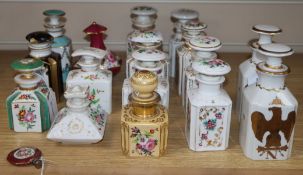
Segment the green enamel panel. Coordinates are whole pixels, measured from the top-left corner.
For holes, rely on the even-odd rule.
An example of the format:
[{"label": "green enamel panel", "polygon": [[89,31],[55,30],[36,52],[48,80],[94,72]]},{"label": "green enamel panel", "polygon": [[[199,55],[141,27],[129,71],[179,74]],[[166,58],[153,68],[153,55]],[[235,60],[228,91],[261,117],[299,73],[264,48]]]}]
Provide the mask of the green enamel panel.
[{"label": "green enamel panel", "polygon": [[11,66],[14,70],[23,71],[31,70],[36,69],[43,66],[43,62],[42,61],[38,59],[28,58],[24,58],[20,59],[16,59],[16,60],[12,62]]},{"label": "green enamel panel", "polygon": [[6,106],[8,114],[8,124],[10,129],[13,129],[14,127],[13,121],[12,108],[12,103],[15,98],[21,93],[17,91],[16,91],[12,94],[14,95],[9,96],[6,100]]},{"label": "green enamel panel", "polygon": [[61,10],[53,9],[51,10],[47,10],[42,13],[46,16],[61,16],[65,15],[65,12]]},{"label": "green enamel panel", "polygon": [[50,116],[49,112],[49,108],[48,103],[46,97],[37,90],[36,89],[34,93],[37,95],[37,96],[40,102],[40,107],[41,121],[42,131],[44,131],[48,130],[51,126]]}]

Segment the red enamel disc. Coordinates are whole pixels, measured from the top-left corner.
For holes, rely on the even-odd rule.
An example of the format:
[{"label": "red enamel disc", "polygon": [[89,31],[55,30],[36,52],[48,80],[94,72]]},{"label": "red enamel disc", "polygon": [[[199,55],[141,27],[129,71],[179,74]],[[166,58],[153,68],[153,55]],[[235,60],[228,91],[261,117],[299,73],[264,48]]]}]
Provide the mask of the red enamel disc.
[{"label": "red enamel disc", "polygon": [[42,152],[37,148],[31,147],[20,147],[10,152],[7,157],[7,161],[16,166],[24,166],[32,164],[33,160],[38,160],[42,156]]}]

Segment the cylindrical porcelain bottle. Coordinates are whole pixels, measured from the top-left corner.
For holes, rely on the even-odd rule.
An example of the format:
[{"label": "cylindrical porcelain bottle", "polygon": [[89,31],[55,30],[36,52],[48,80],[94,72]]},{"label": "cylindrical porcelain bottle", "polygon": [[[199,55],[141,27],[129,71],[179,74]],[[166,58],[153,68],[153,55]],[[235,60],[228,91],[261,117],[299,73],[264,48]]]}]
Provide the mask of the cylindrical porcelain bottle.
[{"label": "cylindrical porcelain bottle", "polygon": [[145,71],[138,71],[132,76],[131,80],[131,84],[133,91],[129,96],[130,103],[122,108],[121,121],[122,149],[123,154],[132,157],[158,157],[164,154],[166,150],[168,133],[168,116],[167,111],[164,106],[157,103],[161,100],[160,95],[156,92],[154,92],[155,88],[157,87],[158,79],[157,75],[149,71],[143,70]]},{"label": "cylindrical porcelain bottle", "polygon": [[281,58],[293,54],[293,50],[288,46],[281,44],[265,44],[259,46],[259,52],[267,57],[265,62],[258,63],[256,68],[258,75],[257,83],[252,84],[245,88],[243,94],[242,111],[240,123],[240,144],[245,155],[249,158],[255,160],[284,160],[290,157],[292,148],[295,122],[298,103],[295,98],[285,85],[285,78],[290,71],[289,67],[283,64]]},{"label": "cylindrical porcelain bottle", "polygon": [[182,42],[182,34],[181,25],[184,24],[189,21],[197,21],[199,16],[199,14],[197,11],[189,9],[181,8],[183,9],[178,9],[171,12],[171,18],[174,24],[174,33],[171,38],[169,42],[169,53],[170,71],[170,75],[171,77],[175,77],[176,75],[176,68],[177,66],[176,61],[177,63],[176,56],[176,49],[181,46]]},{"label": "cylindrical porcelain bottle", "polygon": [[[130,71],[130,77],[138,71],[142,70],[146,70],[150,71],[154,73],[158,76],[158,80],[159,82],[157,87],[156,92],[160,94],[161,98],[161,104],[167,108],[169,107],[169,91],[168,70],[168,65],[166,61],[167,57],[167,54],[159,50],[155,49],[140,49],[132,52],[132,57],[134,60],[131,64],[132,69]],[[122,105],[125,105],[129,103],[128,97],[130,93],[131,95],[132,89],[130,83],[130,78],[126,78],[124,81],[122,91]]]},{"label": "cylindrical porcelain bottle", "polygon": [[67,107],[60,110],[60,111],[56,117],[51,129],[48,133],[47,138],[54,141],[58,142],[76,144],[87,144],[94,143],[98,142],[103,139],[105,127],[107,116],[105,113],[96,113],[89,108],[90,101],[87,98],[87,94],[89,90],[87,86],[72,86],[68,87],[64,94],[65,98],[68,99],[66,103]]},{"label": "cylindrical porcelain bottle", "polygon": [[281,33],[282,31],[281,29],[275,26],[258,24],[252,27],[252,31],[258,34],[259,34],[259,39],[250,41],[249,44],[252,50],[252,57],[240,64],[239,68],[239,72],[237,86],[237,100],[236,109],[238,116],[239,121],[240,121],[242,110],[243,92],[246,87],[250,85],[255,83],[257,81],[258,75],[257,77],[256,66],[257,64],[264,61],[264,56],[258,52],[260,45],[272,43],[272,38],[273,36]]},{"label": "cylindrical porcelain bottle", "polygon": [[42,13],[48,18],[46,18],[44,26],[47,32],[54,38],[53,42],[51,46],[52,51],[57,53],[61,55],[61,61],[62,77],[63,83],[65,83],[69,70],[70,72],[71,66],[71,39],[64,35],[65,30],[64,29],[65,21],[62,19],[65,14],[65,12],[60,10],[47,10]]},{"label": "cylindrical porcelain bottle", "polygon": [[110,70],[114,75],[118,73],[120,70],[122,61],[116,56],[108,49],[106,47],[104,43],[104,32],[108,29],[104,26],[100,25],[95,22],[92,23],[92,24],[85,29],[84,30],[85,33],[90,36],[90,47],[96,48],[107,51],[107,54],[104,61],[101,65],[102,70],[103,69]]},{"label": "cylindrical porcelain bottle", "polygon": [[210,61],[200,60],[195,60],[192,65],[194,70],[197,72],[196,79],[199,83],[199,88],[193,88],[188,90],[188,99],[185,131],[188,144],[190,149],[196,151],[208,151],[225,150],[228,146],[231,117],[232,102],[227,92],[221,87],[225,79],[224,75],[230,72],[231,68],[227,63],[219,59],[215,59]]},{"label": "cylindrical porcelain bottle", "polygon": [[188,41],[192,38],[202,35],[207,26],[206,24],[199,22],[193,21],[191,21],[184,24],[181,26],[182,34],[182,43],[180,47],[178,48],[177,49],[178,62],[179,66],[178,73],[178,94],[181,95],[182,90],[181,85],[182,87],[182,77],[184,77],[184,72],[183,68],[184,69],[183,63],[185,59],[190,60],[191,54],[190,49],[188,45]]},{"label": "cylindrical porcelain bottle", "polygon": [[200,60],[209,61],[213,60],[217,58],[217,54],[218,53],[214,52],[221,48],[222,45],[220,40],[214,37],[210,36],[199,36],[189,40],[188,45],[191,51],[190,55],[192,56],[188,57],[185,57],[183,63],[184,67],[183,71],[184,73],[180,83],[182,83],[181,88],[182,104],[186,111],[187,94],[187,90],[191,88],[197,87],[199,85],[194,80],[195,75],[195,71],[192,68],[192,61],[195,60]]},{"label": "cylindrical porcelain bottle", "polygon": [[43,85],[41,87],[39,84],[41,80],[41,76],[34,72],[38,70],[43,68],[43,63],[40,59],[26,58],[16,60],[11,64],[12,68],[18,72],[14,79],[18,86],[11,94],[6,100],[7,112],[8,110],[9,126],[10,128],[17,132],[42,132],[48,130],[50,127],[55,115],[57,114],[57,108],[56,99],[53,92],[50,88]]},{"label": "cylindrical porcelain bottle", "polygon": [[111,71],[99,68],[101,60],[103,59],[107,53],[106,51],[97,48],[87,47],[88,48],[79,49],[75,50],[72,54],[73,57],[81,57],[77,63],[82,69],[77,69],[70,71],[67,80],[67,87],[72,87],[77,85],[81,86],[85,85],[89,87],[89,91],[88,98],[90,101],[90,108],[94,109],[98,114],[104,109],[109,115],[112,110],[112,75]]},{"label": "cylindrical porcelain bottle", "polygon": [[47,32],[37,31],[38,32],[33,32],[27,35],[26,38],[28,40],[29,44],[29,55],[28,57],[32,58],[39,59],[46,63],[45,65],[44,63],[45,68],[37,71],[37,73],[41,75],[43,80],[46,84],[47,86],[51,87],[54,91],[56,95],[57,102],[60,101],[62,96],[64,92],[64,84],[62,79],[61,58],[60,54],[51,51],[51,44],[53,40],[53,37],[49,34]]}]

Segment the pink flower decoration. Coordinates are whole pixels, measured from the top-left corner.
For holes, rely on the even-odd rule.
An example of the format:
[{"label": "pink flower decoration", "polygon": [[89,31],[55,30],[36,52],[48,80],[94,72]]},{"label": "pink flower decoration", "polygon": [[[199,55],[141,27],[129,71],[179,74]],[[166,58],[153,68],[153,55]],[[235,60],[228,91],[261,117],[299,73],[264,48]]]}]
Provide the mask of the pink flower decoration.
[{"label": "pink flower decoration", "polygon": [[26,115],[24,120],[27,122],[32,122],[34,120],[34,116],[35,117],[33,112],[28,112]]},{"label": "pink flower decoration", "polygon": [[155,148],[156,144],[155,145],[155,140],[153,139],[149,139],[148,141],[144,146],[146,150],[151,151]]}]

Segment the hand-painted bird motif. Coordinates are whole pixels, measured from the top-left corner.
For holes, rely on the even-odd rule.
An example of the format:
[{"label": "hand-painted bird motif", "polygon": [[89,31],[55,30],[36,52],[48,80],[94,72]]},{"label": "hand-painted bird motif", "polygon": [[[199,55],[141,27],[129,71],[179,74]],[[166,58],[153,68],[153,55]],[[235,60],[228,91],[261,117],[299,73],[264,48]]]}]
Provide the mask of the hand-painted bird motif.
[{"label": "hand-painted bird motif", "polygon": [[[289,142],[294,126],[295,123],[296,113],[295,111],[290,112],[288,115],[287,120],[282,120],[282,109],[279,107],[272,107],[267,110],[273,111],[272,112],[272,118],[268,121],[262,113],[257,111],[252,113],[251,118],[252,124],[252,128],[256,138],[261,142],[262,142],[264,135],[267,131],[270,133],[266,138],[266,142],[265,147],[258,146],[257,151],[262,153],[259,155],[261,156],[265,153],[267,153],[267,159],[269,154],[273,159],[276,159],[277,152],[279,152],[283,157],[282,151],[287,151],[288,148],[287,145],[283,146],[281,146],[281,137],[279,133],[280,131],[283,133],[287,143]],[[271,151],[275,151],[275,155],[271,152]]]}]

